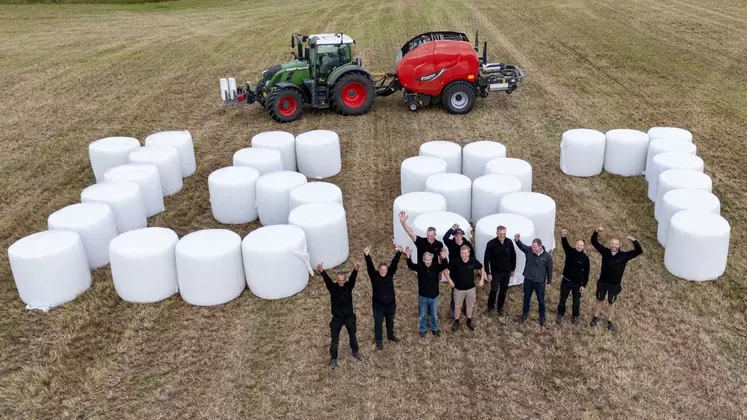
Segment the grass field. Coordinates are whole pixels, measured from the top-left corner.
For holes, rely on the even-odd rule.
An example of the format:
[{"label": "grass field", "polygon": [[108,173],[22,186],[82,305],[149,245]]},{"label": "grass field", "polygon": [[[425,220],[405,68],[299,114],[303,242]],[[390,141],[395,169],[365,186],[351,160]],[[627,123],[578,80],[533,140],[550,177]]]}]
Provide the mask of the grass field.
[{"label": "grass field", "polygon": [[[151,3],[134,5],[0,5],[0,247],[0,418],[36,418],[347,418],[567,418],[600,419],[747,418],[747,253],[744,247],[747,206],[743,168],[747,161],[747,7],[742,0],[527,1],[512,4],[514,11],[489,0],[308,1],[287,3],[260,1]],[[280,128],[296,133],[319,128],[336,130],[341,135],[343,171],[331,180],[342,188],[347,209],[352,257],[362,259],[362,247],[372,246],[375,260],[390,257],[392,201],[399,193],[399,164],[425,141],[446,138],[465,143],[477,139],[497,139],[507,145],[509,155],[529,160],[534,166],[534,190],[552,196],[558,204],[557,226],[587,239],[596,225],[605,226],[604,241],[612,234],[639,237],[645,254],[629,264],[617,311],[618,332],[589,328],[592,292],[583,296],[581,328],[538,328],[535,301],[529,325],[519,326],[520,289],[511,289],[506,320],[476,316],[477,331],[417,339],[417,286],[413,275],[401,266],[397,281],[398,307],[396,326],[403,343],[375,352],[369,281],[364,274],[354,292],[363,363],[350,359],[346,333],[342,333],[340,368],[328,370],[329,297],[318,276],[299,295],[281,301],[262,301],[248,291],[227,305],[200,309],[175,297],[156,304],[138,305],[123,302],[114,291],[108,267],[94,272],[93,288],[71,303],[45,313],[25,309],[17,294],[5,251],[14,240],[45,228],[49,213],[79,200],[80,191],[94,181],[86,149],[90,141],[110,135],[144,136],[165,129],[189,129],[194,136],[198,168],[179,194],[166,199],[166,212],[149,220],[150,225],[171,227],[181,236],[197,229],[223,227],[211,218],[206,176],[223,165],[258,132]],[[327,111],[307,110],[301,120],[279,127],[258,106],[224,110],[219,98],[218,77],[255,81],[261,69],[290,57],[290,34],[342,30],[356,38],[357,53],[371,70],[391,71],[396,50],[414,34],[435,29],[459,29],[488,41],[490,58],[520,65],[526,73],[525,84],[513,95],[493,95],[462,118],[436,108],[410,113],[397,95],[379,101],[366,117],[344,118]],[[667,274],[644,179],[604,175],[586,179],[565,177],[558,168],[560,133],[573,127],[647,129],[660,124],[690,128],[733,232],[727,274],[719,281],[693,285]],[[554,321],[559,289],[557,281],[547,297],[550,323]],[[478,313],[485,308],[487,288],[478,292]],[[231,227],[243,237],[259,224]],[[593,278],[598,274],[599,260],[591,249]],[[562,267],[562,251],[555,254],[556,279]],[[441,299],[441,322],[446,323],[447,300]]]}]

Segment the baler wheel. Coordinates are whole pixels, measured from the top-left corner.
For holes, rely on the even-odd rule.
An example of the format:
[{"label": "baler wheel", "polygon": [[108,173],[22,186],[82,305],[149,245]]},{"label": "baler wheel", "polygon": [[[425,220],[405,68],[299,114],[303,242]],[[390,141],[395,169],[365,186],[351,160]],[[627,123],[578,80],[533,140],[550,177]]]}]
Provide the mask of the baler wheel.
[{"label": "baler wheel", "polygon": [[466,82],[454,82],[443,91],[442,98],[444,105],[449,113],[454,114],[465,114],[471,111],[475,104],[476,100],[476,96],[474,88]]}]

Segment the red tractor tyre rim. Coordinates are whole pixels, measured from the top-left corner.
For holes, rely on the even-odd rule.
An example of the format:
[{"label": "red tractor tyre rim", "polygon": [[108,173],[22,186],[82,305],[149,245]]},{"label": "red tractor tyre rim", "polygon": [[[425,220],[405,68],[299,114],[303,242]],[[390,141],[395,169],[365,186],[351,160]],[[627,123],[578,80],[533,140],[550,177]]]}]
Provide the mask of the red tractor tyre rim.
[{"label": "red tractor tyre rim", "polygon": [[286,96],[281,98],[278,104],[278,112],[283,116],[291,116],[296,112],[297,108],[297,102],[295,98],[291,96]]},{"label": "red tractor tyre rim", "polygon": [[347,107],[352,108],[358,108],[362,106],[365,102],[367,98],[367,92],[365,88],[361,83],[357,82],[350,82],[343,87],[342,94],[342,101]]}]

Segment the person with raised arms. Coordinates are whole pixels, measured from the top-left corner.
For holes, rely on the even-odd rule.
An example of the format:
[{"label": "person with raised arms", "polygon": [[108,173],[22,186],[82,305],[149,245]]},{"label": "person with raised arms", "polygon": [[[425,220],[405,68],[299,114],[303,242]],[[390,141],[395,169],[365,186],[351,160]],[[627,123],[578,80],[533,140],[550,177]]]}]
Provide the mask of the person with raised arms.
[{"label": "person with raised arms", "polygon": [[370,255],[370,247],[366,247],[363,251],[369,276],[372,284],[372,306],[374,318],[374,325],[376,345],[379,350],[383,350],[382,323],[385,318],[386,322],[387,337],[390,342],[399,343],[400,341],[396,336],[394,330],[394,321],[396,309],[396,299],[394,285],[394,278],[402,251],[401,247],[397,245],[392,261],[388,266],[384,263],[380,263],[376,269]]},{"label": "person with raised arms", "polygon": [[355,261],[354,268],[349,277],[343,272],[336,272],[336,282],[332,280],[323,267],[323,263],[318,264],[315,268],[323,279],[330,294],[330,298],[332,318],[330,322],[331,341],[329,349],[330,353],[330,365],[334,370],[337,366],[338,350],[338,345],[340,332],[343,326],[347,329],[352,355],[356,360],[361,360],[356,334],[356,316],[354,312],[352,291],[355,286],[358,271],[361,265]]},{"label": "person with raised arms", "polygon": [[526,261],[523,274],[524,278],[524,288],[523,311],[520,321],[521,323],[525,322],[529,314],[532,294],[536,293],[539,307],[540,325],[544,327],[546,318],[545,297],[545,290],[550,287],[552,280],[552,270],[553,266],[552,257],[546,250],[539,238],[535,238],[530,247],[521,242],[519,232],[513,237],[517,246],[526,255]]},{"label": "person with raised arms", "polygon": [[417,263],[422,262],[422,259],[425,252],[429,252],[436,258],[440,256],[441,250],[444,246],[442,242],[438,241],[436,238],[437,233],[435,227],[428,227],[425,238],[416,235],[407,222],[408,217],[405,211],[401,211],[399,214],[399,219],[403,228],[415,245],[417,253]]},{"label": "person with raised arms", "polygon": [[441,257],[440,262],[434,262],[435,259],[432,253],[426,252],[423,256],[423,262],[416,264],[410,260],[411,248],[406,246],[405,252],[407,259],[407,264],[409,268],[417,273],[418,287],[419,327],[419,336],[423,339],[426,335],[426,322],[427,314],[430,314],[430,322],[431,332],[436,336],[440,336],[440,331],[438,325],[437,309],[440,292],[439,289],[441,272],[447,268],[446,248],[441,249]]},{"label": "person with raised arms", "polygon": [[579,239],[575,241],[572,248],[567,238],[567,230],[561,229],[561,240],[565,255],[565,260],[561,285],[561,290],[560,299],[557,310],[557,315],[556,324],[561,324],[563,318],[566,310],[566,303],[568,296],[572,292],[573,297],[572,316],[572,325],[576,326],[579,322],[580,311],[581,295],[588,283],[590,266],[589,259],[584,249],[585,243],[583,239]]},{"label": "person with raised arms", "polygon": [[615,327],[612,321],[614,310],[614,306],[618,296],[622,290],[622,278],[627,262],[635,258],[643,253],[640,243],[630,235],[626,238],[631,241],[634,247],[633,251],[620,251],[620,240],[616,238],[611,239],[609,248],[602,246],[598,240],[598,233],[604,230],[601,226],[592,233],[591,242],[595,249],[600,253],[602,260],[600,275],[596,289],[596,297],[597,301],[594,308],[594,315],[590,323],[591,326],[597,326],[602,305],[606,295],[608,301],[607,310],[607,329],[614,331]]}]

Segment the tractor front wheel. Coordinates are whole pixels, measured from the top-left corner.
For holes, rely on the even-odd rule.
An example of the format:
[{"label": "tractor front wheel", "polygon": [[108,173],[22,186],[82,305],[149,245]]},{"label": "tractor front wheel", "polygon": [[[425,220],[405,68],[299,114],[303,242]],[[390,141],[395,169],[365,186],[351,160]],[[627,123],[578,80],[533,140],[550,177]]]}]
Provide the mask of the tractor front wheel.
[{"label": "tractor front wheel", "polygon": [[476,96],[474,88],[466,82],[455,82],[447,87],[443,92],[442,99],[445,106],[449,113],[454,114],[465,114],[471,111],[475,104],[476,100]]},{"label": "tractor front wheel", "polygon": [[361,115],[367,113],[372,108],[376,94],[374,83],[367,75],[359,72],[351,72],[340,77],[336,82],[332,90],[332,105],[338,114],[345,115]]},{"label": "tractor front wheel", "polygon": [[267,98],[265,108],[270,116],[277,121],[283,123],[294,121],[300,117],[304,101],[302,95],[298,90],[291,88],[283,88],[274,90]]}]

